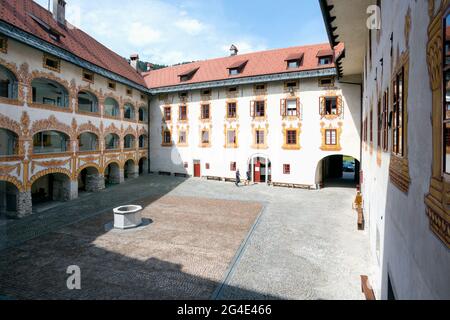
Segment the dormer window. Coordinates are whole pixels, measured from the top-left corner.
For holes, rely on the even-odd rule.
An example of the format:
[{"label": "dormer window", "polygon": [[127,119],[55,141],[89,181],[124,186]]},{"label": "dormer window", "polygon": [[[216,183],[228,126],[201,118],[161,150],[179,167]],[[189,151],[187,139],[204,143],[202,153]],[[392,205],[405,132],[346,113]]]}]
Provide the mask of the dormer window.
[{"label": "dormer window", "polygon": [[239,61],[234,63],[230,66],[228,68],[230,77],[231,76],[238,75],[242,73],[243,70],[248,62],[248,60],[244,60],[246,61]]},{"label": "dormer window", "polygon": [[287,69],[294,69],[298,68],[302,65],[304,54],[302,53],[296,53],[288,56],[285,60],[287,64]]},{"label": "dormer window", "polygon": [[194,68],[196,69],[191,69],[177,76],[181,77],[180,78],[180,82],[185,82],[191,80],[196,73],[199,69],[200,68]]},{"label": "dormer window", "polygon": [[44,54],[44,59],[43,64],[44,68],[45,68],[49,69],[53,71],[60,72],[60,61],[58,58]]},{"label": "dormer window", "polygon": [[319,65],[328,65],[333,63],[334,51],[332,50],[322,50],[318,52],[317,56]]}]

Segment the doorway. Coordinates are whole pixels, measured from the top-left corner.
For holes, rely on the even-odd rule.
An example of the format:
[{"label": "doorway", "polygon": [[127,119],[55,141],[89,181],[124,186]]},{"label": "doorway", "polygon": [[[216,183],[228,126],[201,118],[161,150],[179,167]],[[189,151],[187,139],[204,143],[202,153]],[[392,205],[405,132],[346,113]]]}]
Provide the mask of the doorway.
[{"label": "doorway", "polygon": [[267,156],[261,155],[255,155],[250,159],[249,164],[249,171],[251,175],[253,183],[271,183],[271,162]]},{"label": "doorway", "polygon": [[201,176],[201,162],[198,160],[194,160],[194,177],[200,178]]}]

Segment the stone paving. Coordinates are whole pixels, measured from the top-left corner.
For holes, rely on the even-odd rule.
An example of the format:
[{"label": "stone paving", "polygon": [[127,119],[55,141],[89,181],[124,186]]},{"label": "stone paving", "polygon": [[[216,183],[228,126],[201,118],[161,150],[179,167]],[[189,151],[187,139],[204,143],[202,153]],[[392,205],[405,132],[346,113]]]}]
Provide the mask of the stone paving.
[{"label": "stone paving", "polygon": [[[30,298],[163,299],[195,298],[232,299],[362,299],[359,275],[369,273],[370,258],[367,232],[356,231],[356,214],[350,209],[356,190],[349,188],[332,188],[316,191],[276,188],[259,185],[237,188],[232,184],[192,179],[150,176],[131,181],[98,194],[92,194],[41,214],[7,224],[0,238],[2,248],[10,248],[1,252],[1,273],[0,295],[18,298]],[[152,223],[144,230],[121,235],[120,241],[114,240],[117,235],[114,231],[106,233],[102,227],[110,217],[111,208],[123,204],[136,203],[140,199],[149,204],[149,219],[156,218],[160,224]],[[83,278],[86,287],[76,294],[65,289],[66,273],[45,270],[63,270],[69,262],[77,259],[83,261]],[[26,285],[34,280],[35,286]],[[154,235],[158,241],[151,241]]]}]

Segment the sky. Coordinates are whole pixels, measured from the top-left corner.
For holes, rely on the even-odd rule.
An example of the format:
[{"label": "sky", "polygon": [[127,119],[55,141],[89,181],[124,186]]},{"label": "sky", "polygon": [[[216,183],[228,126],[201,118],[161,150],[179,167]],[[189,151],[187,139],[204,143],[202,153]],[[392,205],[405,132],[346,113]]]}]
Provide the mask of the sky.
[{"label": "sky", "polygon": [[[127,0],[67,0],[66,17],[69,22],[87,33],[106,46],[122,56],[127,57],[134,53],[138,53],[141,60],[159,64],[171,65],[182,62],[210,59],[229,55],[230,44],[234,44],[239,48],[239,53],[243,53],[302,45],[328,42],[324,23],[322,17],[318,0]],[[49,0],[34,0],[38,3],[47,8]]]}]

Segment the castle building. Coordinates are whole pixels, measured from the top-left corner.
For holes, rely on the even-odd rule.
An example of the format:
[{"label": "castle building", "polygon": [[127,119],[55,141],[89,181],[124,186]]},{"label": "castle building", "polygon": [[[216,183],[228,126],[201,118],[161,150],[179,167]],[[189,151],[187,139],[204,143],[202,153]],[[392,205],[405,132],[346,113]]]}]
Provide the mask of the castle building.
[{"label": "castle building", "polygon": [[275,185],[317,188],[323,185],[327,177],[342,177],[343,155],[351,157],[358,163],[360,156],[360,86],[349,83],[340,83],[335,80],[336,73],[335,62],[343,52],[343,46],[331,51],[329,44],[321,44],[238,55],[237,48],[233,46],[229,57],[196,62],[144,73],[144,78],[153,95],[150,106],[151,132],[150,162],[152,171],[167,174],[184,175],[222,180],[233,180],[238,169],[245,180],[247,171],[251,180],[256,183],[269,183]]},{"label": "castle building", "polygon": [[30,0],[4,1],[0,12],[0,211],[14,217],[22,217],[46,207],[49,201],[67,201],[77,198],[80,191],[98,191],[110,184],[117,184],[148,170],[148,90],[142,77],[127,61],[108,49],[80,30],[70,25],[65,18],[65,0],[54,1],[53,14]]},{"label": "castle building", "polygon": [[339,81],[359,82],[363,88],[361,182],[364,215],[370,234],[374,271],[370,281],[378,299],[450,299],[450,148],[449,59],[450,1],[444,0],[360,1],[338,0],[320,0],[321,5],[330,40],[333,47],[345,44],[345,57],[338,62]]}]

